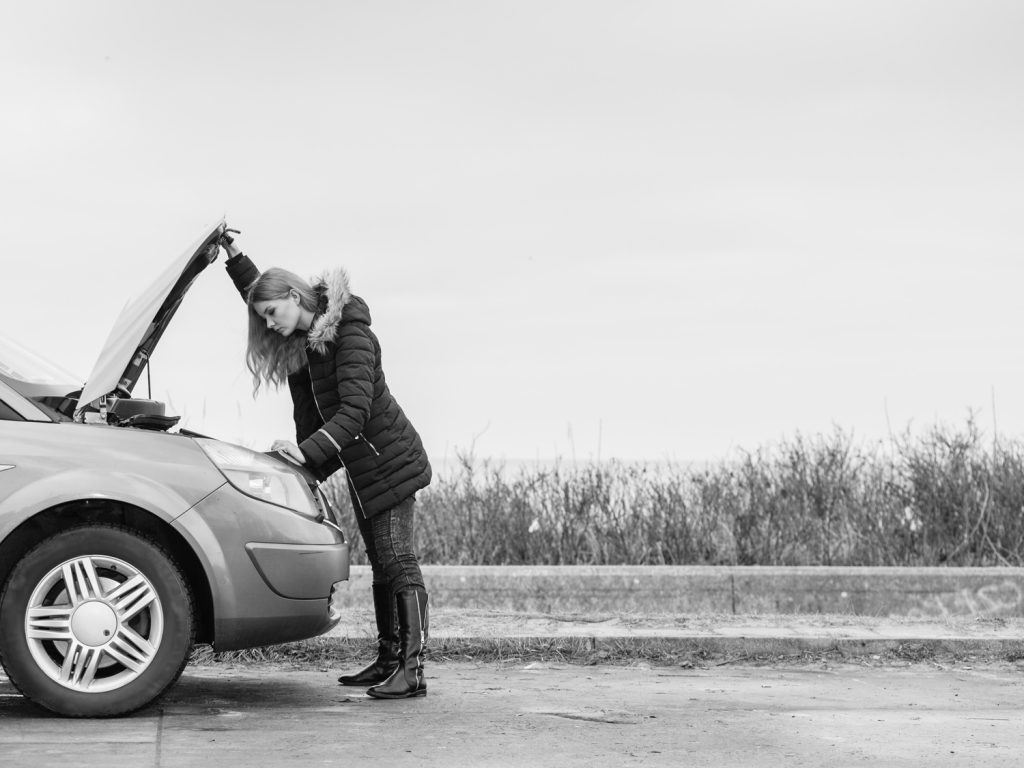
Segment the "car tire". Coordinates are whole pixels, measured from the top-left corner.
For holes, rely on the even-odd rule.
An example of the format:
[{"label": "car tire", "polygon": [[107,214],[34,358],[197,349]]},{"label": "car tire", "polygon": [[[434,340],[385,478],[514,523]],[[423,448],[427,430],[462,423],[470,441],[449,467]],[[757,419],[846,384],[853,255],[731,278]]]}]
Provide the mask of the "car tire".
[{"label": "car tire", "polygon": [[63,531],[35,546],[15,565],[0,597],[0,661],[14,686],[33,702],[53,712],[72,717],[122,716],[154,701],[178,679],[188,659],[194,641],[195,609],[192,593],[173,557],[155,542],[125,527],[103,524],[90,524]]}]

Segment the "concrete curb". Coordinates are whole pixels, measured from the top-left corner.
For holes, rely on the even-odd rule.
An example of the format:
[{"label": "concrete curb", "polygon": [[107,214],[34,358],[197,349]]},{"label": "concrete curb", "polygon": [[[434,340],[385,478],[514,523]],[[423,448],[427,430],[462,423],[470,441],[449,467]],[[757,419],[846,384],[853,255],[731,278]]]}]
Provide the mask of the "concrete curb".
[{"label": "concrete curb", "polygon": [[[1024,616],[1024,568],[788,567],[738,566],[423,566],[424,577],[434,605],[462,609],[528,612],[710,614],[811,614],[824,613],[916,618],[1011,618]],[[351,608],[363,607],[369,600],[371,578],[368,566],[354,566],[341,598]]]},{"label": "concrete curb", "polygon": [[[851,658],[879,657],[918,660],[933,658],[960,659],[974,657],[1012,661],[1024,658],[1024,619],[971,619],[913,620],[841,615],[695,615],[551,614],[464,610],[441,607],[431,613],[431,650],[434,657],[531,658],[555,658],[590,661],[608,658],[664,660],[798,657],[813,654]],[[371,655],[375,648],[375,629],[372,614],[364,608],[350,613],[336,629],[312,642],[324,656]]]},{"label": "concrete curb", "polygon": [[[747,567],[737,566],[424,566],[423,572],[431,600],[431,658],[538,659],[591,662],[607,659],[645,659],[658,662],[806,659],[807,655],[866,660],[1024,660],[1024,568]],[[373,654],[376,636],[370,595],[371,575],[367,566],[353,566],[349,583],[342,590],[343,622],[321,638],[273,648],[268,654],[240,655],[240,660],[319,661],[336,662]]]}]

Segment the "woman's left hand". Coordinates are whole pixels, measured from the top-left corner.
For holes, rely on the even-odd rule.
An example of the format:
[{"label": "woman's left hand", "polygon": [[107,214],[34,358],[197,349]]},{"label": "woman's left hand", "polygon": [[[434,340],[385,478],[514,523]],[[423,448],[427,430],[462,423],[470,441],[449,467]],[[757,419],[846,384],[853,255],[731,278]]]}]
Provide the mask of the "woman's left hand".
[{"label": "woman's left hand", "polygon": [[275,440],[271,446],[271,450],[279,452],[288,459],[299,465],[304,465],[306,462],[305,458],[298,446],[288,441],[282,440]]}]

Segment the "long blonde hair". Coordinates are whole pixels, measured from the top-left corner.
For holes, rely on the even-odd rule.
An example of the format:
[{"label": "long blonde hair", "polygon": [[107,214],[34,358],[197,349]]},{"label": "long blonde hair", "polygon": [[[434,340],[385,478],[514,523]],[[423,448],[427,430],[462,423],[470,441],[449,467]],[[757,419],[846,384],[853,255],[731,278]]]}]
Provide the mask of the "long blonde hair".
[{"label": "long blonde hair", "polygon": [[248,289],[247,302],[249,317],[248,340],[246,356],[247,366],[253,376],[254,384],[253,395],[257,394],[261,384],[266,383],[278,387],[285,383],[287,376],[305,365],[305,333],[295,332],[285,338],[268,328],[266,322],[254,309],[254,303],[286,298],[293,289],[298,295],[300,308],[316,313],[318,306],[318,296],[308,282],[290,271],[279,268],[270,268],[263,272]]}]

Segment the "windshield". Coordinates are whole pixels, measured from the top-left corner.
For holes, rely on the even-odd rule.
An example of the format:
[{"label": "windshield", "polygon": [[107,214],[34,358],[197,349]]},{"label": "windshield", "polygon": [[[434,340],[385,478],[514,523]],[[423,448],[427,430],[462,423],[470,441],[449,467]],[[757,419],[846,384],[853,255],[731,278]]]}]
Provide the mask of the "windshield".
[{"label": "windshield", "polygon": [[0,375],[31,384],[52,385],[71,385],[76,388],[82,381],[80,377],[43,358],[10,339],[0,334]]}]

